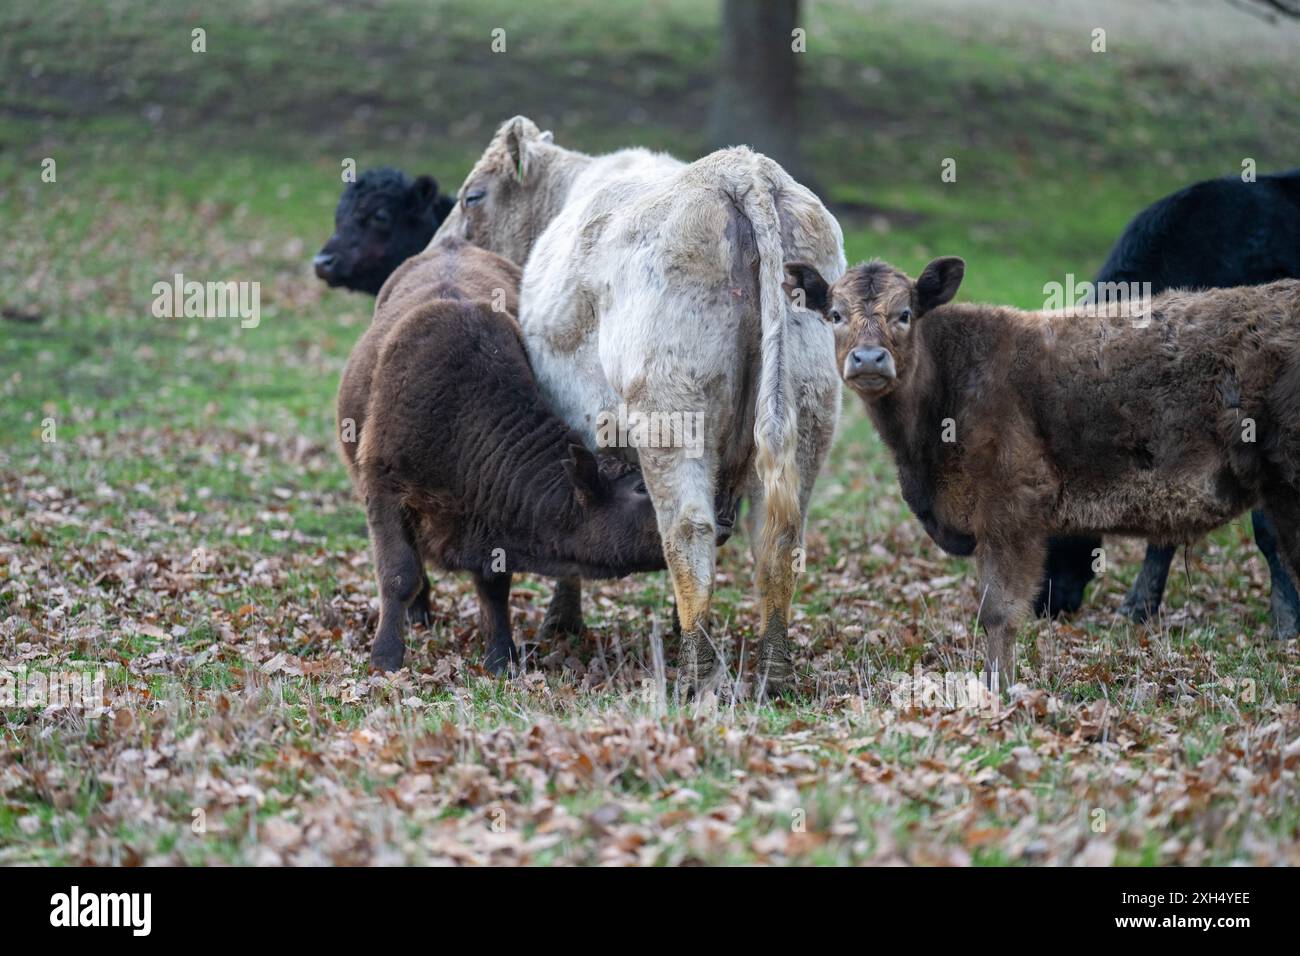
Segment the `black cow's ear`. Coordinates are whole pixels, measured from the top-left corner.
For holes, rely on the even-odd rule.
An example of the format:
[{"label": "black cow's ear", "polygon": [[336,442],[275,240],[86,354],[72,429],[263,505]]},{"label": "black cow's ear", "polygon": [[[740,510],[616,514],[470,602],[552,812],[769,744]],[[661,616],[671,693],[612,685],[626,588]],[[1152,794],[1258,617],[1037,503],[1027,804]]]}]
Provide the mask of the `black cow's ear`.
[{"label": "black cow's ear", "polygon": [[417,207],[421,209],[432,207],[438,192],[438,184],[432,176],[423,173],[415,179],[411,187],[411,194]]},{"label": "black cow's ear", "polygon": [[787,278],[782,287],[796,305],[813,311],[824,311],[828,304],[829,286],[814,266],[800,262],[786,262],[784,268]]},{"label": "black cow's ear", "polygon": [[964,277],[965,263],[960,257],[939,257],[929,263],[916,281],[917,305],[918,316],[934,308],[949,302],[955,295]]},{"label": "black cow's ear", "polygon": [[601,498],[601,487],[598,463],[594,454],[582,444],[573,443],[568,446],[568,457],[564,462],[564,466],[580,502],[585,505],[593,504]]}]

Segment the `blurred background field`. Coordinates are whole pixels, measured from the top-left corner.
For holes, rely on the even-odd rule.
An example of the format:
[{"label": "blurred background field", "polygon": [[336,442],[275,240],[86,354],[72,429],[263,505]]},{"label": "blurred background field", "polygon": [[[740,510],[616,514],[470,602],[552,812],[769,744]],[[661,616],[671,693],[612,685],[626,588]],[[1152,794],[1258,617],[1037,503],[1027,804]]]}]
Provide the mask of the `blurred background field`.
[{"label": "blurred background field", "polygon": [[[885,452],[853,403],[817,497],[798,627],[804,700],[703,716],[641,694],[670,589],[661,574],[590,589],[588,638],[537,650],[533,677],[503,687],[477,674],[472,590],[458,578],[439,578],[436,627],[411,637],[415,673],[393,685],[364,670],[373,595],[363,518],[333,447],[333,398],[343,361],[369,318],[372,299],[323,287],[309,261],[331,230],[343,159],[431,174],[453,192],[499,122],[521,112],[586,152],[643,144],[690,159],[705,153],[720,37],[719,4],[694,0],[283,2],[7,1],[0,15],[0,660],[109,663],[121,699],[150,702],[99,722],[10,710],[1,719],[0,860],[422,860],[426,859],[715,861],[1192,862],[1297,858],[1295,773],[1297,648],[1267,641],[1267,573],[1239,521],[1176,563],[1162,623],[1134,629],[1114,613],[1142,553],[1125,544],[1076,621],[1032,627],[1021,648],[1043,699],[996,727],[961,715],[891,713],[885,676],[900,669],[974,667],[973,592],[966,563],[942,557],[905,512]],[[1224,0],[1061,2],[967,0],[804,0],[798,137],[814,182],[844,226],[849,261],[880,255],[911,271],[939,253],[968,259],[964,297],[1038,307],[1044,283],[1089,278],[1133,213],[1195,179],[1237,173],[1247,157],[1264,173],[1300,166],[1300,22],[1269,22]],[[188,278],[261,282],[262,323],[153,318],[151,285],[180,272]],[[725,552],[718,627],[741,646],[755,624],[744,543]],[[539,624],[550,584],[529,578],[516,583],[519,641]],[[193,806],[225,822],[204,840],[190,835]],[[500,754],[527,746],[538,751],[536,780]],[[481,837],[491,808],[507,807],[509,836]],[[1099,834],[1086,824],[1095,805],[1110,808],[1115,825]],[[789,832],[794,805],[810,808],[810,834]],[[190,52],[193,28],[206,29],[207,53]],[[506,29],[507,52],[490,51],[492,29]],[[1121,709],[1098,731],[1097,702]],[[625,760],[610,734],[641,742]],[[957,182],[940,181],[943,159],[956,159]],[[57,183],[41,182],[44,158],[57,161]],[[44,419],[57,421],[57,443],[40,441]],[[1090,49],[1095,27],[1107,30],[1106,53]]]}]

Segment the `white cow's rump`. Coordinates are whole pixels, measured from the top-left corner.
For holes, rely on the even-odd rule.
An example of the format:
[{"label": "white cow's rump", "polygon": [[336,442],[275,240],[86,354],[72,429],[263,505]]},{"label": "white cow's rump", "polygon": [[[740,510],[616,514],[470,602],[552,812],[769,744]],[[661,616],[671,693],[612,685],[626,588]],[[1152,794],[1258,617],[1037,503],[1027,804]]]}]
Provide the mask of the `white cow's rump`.
[{"label": "white cow's rump", "polygon": [[689,680],[723,678],[726,666],[705,630],[714,574],[715,502],[751,495],[762,531],[753,543],[762,613],[761,678],[778,687],[792,680],[792,665],[786,631],[807,502],[832,438],[841,399],[831,331],[818,316],[792,310],[781,290],[784,260],[808,260],[835,277],[845,270],[840,227],[813,194],[790,178],[778,164],[745,148],[724,149],[688,165],[661,154],[632,149],[594,158],[557,147],[529,121],[518,117],[503,126],[461,189],[461,202],[442,226],[502,254],[525,262],[520,319],[539,382],[552,406],[597,448],[600,422],[620,412],[662,422],[703,420],[702,441],[691,447],[672,427],[630,431],[656,509],[684,636],[682,664]]}]

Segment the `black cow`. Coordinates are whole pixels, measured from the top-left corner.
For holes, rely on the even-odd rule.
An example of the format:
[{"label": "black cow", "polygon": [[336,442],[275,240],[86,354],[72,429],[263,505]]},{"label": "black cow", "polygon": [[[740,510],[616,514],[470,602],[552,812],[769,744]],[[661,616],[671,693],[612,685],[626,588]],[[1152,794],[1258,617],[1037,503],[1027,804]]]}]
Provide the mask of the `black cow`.
[{"label": "black cow", "polygon": [[[1212,288],[1262,284],[1283,278],[1300,278],[1300,173],[1300,169],[1281,174],[1262,176],[1249,184],[1234,176],[1196,183],[1147,207],[1132,220],[1115,244],[1097,276],[1096,283],[1150,282],[1152,295],[1171,288]],[[1085,587],[1093,576],[1093,551],[1101,545],[1099,537],[1052,538],[1043,587],[1035,604],[1039,614],[1076,611],[1081,604]],[[1300,620],[1300,596],[1278,555],[1272,519],[1262,510],[1251,512],[1255,538],[1268,563],[1272,582],[1272,622],[1277,637],[1295,637]],[[1144,564],[1123,607],[1125,615],[1141,623],[1159,610],[1175,547],[1149,544]]]},{"label": "black cow", "polygon": [[385,167],[366,171],[343,190],[335,213],[335,231],[312,262],[317,276],[333,287],[343,287],[375,295],[395,269],[410,257],[424,250],[439,226],[456,203],[454,197],[439,194],[436,179],[422,174],[413,180],[400,170]]}]

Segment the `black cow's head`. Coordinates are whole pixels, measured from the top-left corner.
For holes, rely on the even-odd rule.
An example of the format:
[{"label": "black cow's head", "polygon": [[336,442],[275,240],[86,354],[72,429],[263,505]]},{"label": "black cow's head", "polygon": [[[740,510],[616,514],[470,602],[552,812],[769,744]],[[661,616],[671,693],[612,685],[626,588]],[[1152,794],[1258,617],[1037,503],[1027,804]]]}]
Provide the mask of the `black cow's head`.
[{"label": "black cow's head", "polygon": [[454,204],[454,198],[439,195],[436,181],[431,176],[421,175],[413,180],[400,170],[382,168],[367,171],[344,189],[336,209],[334,233],[313,260],[316,275],[333,287],[339,286],[376,295],[384,282],[400,264],[426,247],[440,224]]}]

